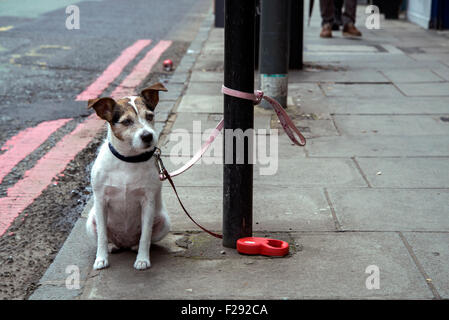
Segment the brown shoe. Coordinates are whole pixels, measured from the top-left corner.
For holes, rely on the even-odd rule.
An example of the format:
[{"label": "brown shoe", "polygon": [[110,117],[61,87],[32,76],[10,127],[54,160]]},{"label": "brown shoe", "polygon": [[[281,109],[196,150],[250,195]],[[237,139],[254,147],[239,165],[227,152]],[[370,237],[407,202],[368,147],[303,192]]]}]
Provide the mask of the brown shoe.
[{"label": "brown shoe", "polygon": [[355,27],[353,23],[349,23],[345,25],[343,29],[343,36],[354,37],[361,37],[362,35],[360,31]]},{"label": "brown shoe", "polygon": [[332,38],[332,26],[329,24],[324,24],[322,28],[322,30],[320,34],[320,37],[325,38]]}]

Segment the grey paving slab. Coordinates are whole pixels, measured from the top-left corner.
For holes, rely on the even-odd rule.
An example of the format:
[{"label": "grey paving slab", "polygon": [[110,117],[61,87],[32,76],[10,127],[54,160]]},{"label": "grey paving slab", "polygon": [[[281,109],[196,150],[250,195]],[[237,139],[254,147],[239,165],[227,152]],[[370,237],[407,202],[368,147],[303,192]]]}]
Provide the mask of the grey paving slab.
[{"label": "grey paving slab", "polygon": [[391,98],[377,97],[373,99],[343,98],[327,97],[321,100],[309,101],[305,100],[303,104],[311,111],[323,105],[327,107],[328,112],[336,114],[434,114],[449,113],[449,98],[443,97],[434,98],[414,97],[407,97]]},{"label": "grey paving slab", "polygon": [[210,32],[210,37],[209,35],[208,43],[219,42],[221,43],[221,47],[222,46],[225,44],[222,42],[224,39],[224,28],[212,28]]},{"label": "grey paving slab", "polygon": [[417,69],[392,69],[382,70],[382,72],[387,78],[393,82],[397,83],[428,82],[440,82],[444,80],[436,74],[429,69],[421,68]]},{"label": "grey paving slab", "polygon": [[167,92],[162,92],[160,95],[160,99],[161,101],[166,100],[174,100],[178,99],[184,89],[185,85],[182,83],[169,83],[169,85],[167,85]]},{"label": "grey paving slab", "polygon": [[[335,231],[335,226],[329,206],[321,189],[287,187],[263,186],[255,185],[253,193],[253,230],[290,231]],[[185,206],[194,216],[197,221],[213,230],[222,230],[222,217],[223,187],[179,187],[178,192]],[[199,230],[188,218],[182,210],[171,188],[168,186],[163,189],[163,195],[172,223],[172,230],[176,231],[189,230]]]},{"label": "grey paving slab", "polygon": [[289,83],[288,90],[288,95],[292,97],[295,103],[298,103],[305,99],[322,99],[326,97],[323,91],[320,87],[318,83],[310,83],[305,82],[301,83]]},{"label": "grey paving slab", "polygon": [[278,170],[275,176],[264,176],[258,175],[256,170],[254,176],[255,183],[296,186],[305,186],[314,187],[318,186],[322,187],[337,186],[367,186],[353,162],[348,159],[309,159],[311,158],[302,159],[298,157],[296,161],[286,158],[279,158]]},{"label": "grey paving slab", "polygon": [[183,84],[187,83],[187,81],[189,77],[189,72],[176,72],[169,78],[170,83],[179,83]]},{"label": "grey paving slab", "polygon": [[221,94],[222,83],[216,82],[200,82],[202,83],[194,82],[190,82],[187,89],[185,93],[186,96],[191,95],[210,95],[212,96],[217,95],[221,95],[222,93]]},{"label": "grey paving slab", "polygon": [[391,54],[387,52],[381,52],[379,53],[375,52],[371,53],[365,52],[364,53],[358,52],[353,53],[345,52],[335,53],[337,52],[304,52],[304,61],[307,62],[331,63],[334,65],[338,63],[342,66],[344,66],[348,68],[359,67],[369,68],[381,65],[389,67],[404,67],[407,65],[419,65],[415,60],[405,55],[397,54]]},{"label": "grey paving slab", "polygon": [[442,65],[438,68],[433,69],[434,72],[444,79],[448,81],[449,81],[449,67],[445,65],[441,64]]},{"label": "grey paving slab", "polygon": [[[219,49],[221,48],[214,49],[213,47],[211,47],[203,49],[200,59],[206,60],[208,56],[209,57],[212,56],[215,58],[223,59],[221,60],[224,61],[224,52],[223,48]],[[201,64],[202,63],[198,64],[201,65]],[[221,70],[223,69],[221,68],[220,68]],[[197,70],[199,70],[198,68]]]},{"label": "grey paving slab", "polygon": [[[187,171],[181,175],[174,177],[173,181],[177,187],[186,186],[190,186],[194,187],[199,186],[222,186],[222,178],[223,172],[222,165],[218,164],[221,158],[214,159],[214,157],[204,157],[194,165]],[[163,151],[164,156],[163,158],[164,164],[168,171],[171,172],[177,169],[187,162],[191,157],[175,157],[167,156],[167,152]]]},{"label": "grey paving slab", "polygon": [[449,82],[442,83],[418,83],[420,84],[412,83],[398,83],[397,86],[405,95],[413,97],[418,96],[437,96],[435,97],[444,96],[449,96]]},{"label": "grey paving slab", "polygon": [[[172,131],[180,130],[186,130],[193,133],[199,133],[204,132],[205,129],[212,129],[216,127],[219,122],[223,118],[222,114],[193,113],[192,113],[184,114],[177,117],[174,124],[173,123]],[[262,129],[269,130],[270,128],[271,119],[272,115],[270,113],[266,114],[260,115],[255,116],[254,121],[254,130]]]},{"label": "grey paving slab", "polygon": [[376,157],[391,157],[444,156],[449,157],[449,138],[447,135],[425,136],[383,136],[380,139],[378,135],[361,134],[352,136],[322,137],[314,139],[308,139],[306,149],[310,157],[318,156],[323,157],[351,157],[355,156]]},{"label": "grey paving slab", "polygon": [[306,44],[304,48],[305,52],[314,52],[337,53],[349,53],[358,52],[369,53],[375,52],[373,53],[379,52],[378,48],[369,45],[361,44],[353,44],[337,45],[315,44]]},{"label": "grey paving slab", "polygon": [[[181,60],[180,62],[180,66],[178,66],[177,71],[186,71],[192,69],[193,65],[194,66],[196,59],[196,55],[198,54],[195,50],[193,51],[188,51],[188,52]],[[191,52],[191,54],[187,54],[190,52]],[[189,49],[187,50],[192,50],[190,49]]]},{"label": "grey paving slab", "polygon": [[428,53],[449,53],[449,49],[447,46],[447,45],[442,44],[442,46],[426,47],[420,48],[421,51]]},{"label": "grey paving slab", "polygon": [[401,92],[396,89],[394,85],[390,84],[353,84],[325,83],[320,85],[326,96],[333,97],[358,97],[362,98],[389,97],[393,98],[402,96]]},{"label": "grey paving slab", "polygon": [[449,208],[447,205],[447,199],[449,199],[449,190],[441,189],[434,190],[430,189],[409,190],[405,189],[377,189],[373,188],[355,189],[341,189],[329,188],[328,193],[338,219],[343,230],[370,231],[444,231],[449,232]]},{"label": "grey paving slab", "polygon": [[324,71],[316,69],[310,69],[314,71],[289,71],[289,81],[294,82],[309,82],[313,81],[326,82],[364,82],[369,83],[374,82],[379,82],[384,83],[390,81],[388,79],[375,69],[371,70],[366,70],[366,72],[352,71]]},{"label": "grey paving slab", "polygon": [[403,54],[405,53],[396,46],[391,44],[381,44],[380,46],[384,49],[389,53],[394,54]]},{"label": "grey paving slab", "polygon": [[442,52],[438,53],[422,53],[410,54],[410,57],[418,61],[422,61],[420,60],[427,61],[440,61],[445,63],[449,62],[449,52]]},{"label": "grey paving slab", "polygon": [[194,70],[196,71],[193,71],[190,78],[191,82],[216,82],[223,83],[224,79],[224,75],[223,72],[207,72],[199,70]]},{"label": "grey paving slab", "polygon": [[167,120],[170,114],[170,112],[161,112],[156,109],[155,112],[155,121],[156,123],[161,122],[165,125],[165,123]]},{"label": "grey paving slab", "polygon": [[222,56],[223,56],[224,52],[224,46],[223,48],[224,39],[220,38],[215,38],[211,37],[204,47],[202,51],[201,52],[202,56],[200,56],[200,59],[210,59],[211,57]]},{"label": "grey paving slab", "polygon": [[274,113],[272,114],[255,114],[254,119],[254,128],[256,129],[258,134],[262,134],[265,130],[266,134],[270,134],[270,129],[272,129],[273,128],[271,124],[272,119],[274,115]]},{"label": "grey paving slab", "polygon": [[217,34],[220,30],[217,28],[211,32],[208,40],[205,44],[203,48],[203,53],[204,51],[205,50],[224,50],[224,34],[222,35]]},{"label": "grey paving slab", "polygon": [[[231,249],[225,249],[226,254],[219,254],[222,249],[220,240],[214,239],[207,235],[193,238],[195,241],[186,253],[171,254],[164,246],[153,246],[151,256],[152,266],[149,270],[137,272],[131,267],[136,255],[128,251],[110,256],[111,267],[101,271],[94,277],[89,279],[88,288],[83,295],[82,299],[262,299],[359,299],[363,298],[376,299],[432,299],[432,294],[396,233],[325,233],[323,234],[292,234],[292,242],[299,244],[299,250],[288,258],[273,259],[260,257],[242,256]],[[372,264],[379,267],[379,289],[367,290],[366,283],[369,274],[364,271]],[[215,257],[211,260],[207,255]]]},{"label": "grey paving slab", "polygon": [[181,115],[181,114],[177,116],[171,130],[173,131],[182,130],[186,130],[193,133],[200,133],[204,132],[204,130],[208,129],[212,129],[216,127],[217,123],[223,118],[223,114],[203,113],[186,113]]},{"label": "grey paving slab", "polygon": [[[331,136],[337,136],[340,134],[334,124],[334,121],[330,119],[314,120],[293,119],[293,122],[304,136],[306,139],[313,138]],[[279,130],[280,134],[286,135],[279,120],[276,119],[273,127]]]},{"label": "grey paving slab", "polygon": [[423,266],[424,270],[431,280],[442,299],[449,299],[449,270],[447,262],[449,259],[449,248],[447,245],[449,242],[449,233],[410,233],[406,232],[404,235],[421,265]]},{"label": "grey paving slab", "polygon": [[301,112],[305,115],[309,115],[314,116],[319,119],[332,119],[330,109],[330,104],[335,98],[327,97],[323,95],[319,96],[311,96],[299,94],[294,94],[292,98],[295,104]]},{"label": "grey paving slab", "polygon": [[[392,188],[396,187],[403,188],[449,188],[449,162],[447,158],[367,158],[357,158],[357,160],[370,183],[375,187],[385,187]],[[381,172],[380,176],[377,172]]]},{"label": "grey paving slab", "polygon": [[178,113],[186,112],[203,113],[223,113],[223,95],[184,95],[177,110]]},{"label": "grey paving slab", "polygon": [[[367,186],[353,161],[349,159],[336,159],[304,158],[297,156],[294,161],[290,158],[279,157],[277,161],[273,159],[265,164],[260,164],[260,160],[254,167],[254,184],[264,185],[285,186],[308,187],[352,186],[359,187]],[[221,164],[203,164],[194,165],[188,172],[174,178],[175,184],[181,186],[222,186],[222,180],[223,170]],[[171,171],[179,167],[179,163],[177,164],[172,163],[172,159],[165,162],[167,168]],[[276,174],[266,174],[272,172]],[[187,161],[184,157],[183,161]]]},{"label": "grey paving slab", "polygon": [[208,41],[205,46],[204,46],[200,56],[200,59],[207,60],[205,59],[210,59],[212,56],[216,61],[217,59],[215,58],[219,57],[223,58],[224,54],[224,46],[223,48],[224,38],[223,40],[217,39],[210,39],[213,41]]},{"label": "grey paving slab", "polygon": [[214,55],[214,59],[208,59],[203,55],[199,57],[193,68],[193,70],[209,71],[218,72],[223,71],[223,65],[224,57],[221,55]]},{"label": "grey paving slab", "polygon": [[410,68],[426,68],[433,69],[441,66],[441,62],[433,60],[429,60],[417,61],[405,55],[399,54],[390,54],[382,53],[380,54],[365,54],[364,56],[348,55],[339,55],[338,57],[331,55],[315,55],[317,56],[304,55],[304,62],[309,63],[342,68],[348,70],[353,70],[362,72],[368,69],[375,69],[379,68],[383,69]]},{"label": "grey paving slab", "polygon": [[160,113],[163,119],[164,114],[169,114],[172,110],[174,107],[176,103],[176,101],[169,101],[165,100],[167,101],[160,101],[157,106],[155,110],[156,116],[156,120],[159,116]]},{"label": "grey paving slab", "polygon": [[406,115],[408,116],[396,115],[381,115],[375,116],[353,115],[349,116],[343,115],[336,115],[334,117],[337,128],[342,134],[353,135],[376,135],[380,136],[387,135],[401,135],[409,137],[427,135],[449,135],[449,123],[442,121],[440,116]]}]

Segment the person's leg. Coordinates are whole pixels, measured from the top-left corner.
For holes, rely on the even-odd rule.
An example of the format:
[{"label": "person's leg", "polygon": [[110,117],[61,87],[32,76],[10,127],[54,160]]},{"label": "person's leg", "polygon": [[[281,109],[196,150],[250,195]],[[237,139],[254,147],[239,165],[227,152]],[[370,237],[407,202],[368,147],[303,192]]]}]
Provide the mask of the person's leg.
[{"label": "person's leg", "polygon": [[320,0],[320,8],[322,20],[322,27],[326,24],[332,24],[334,20],[334,7],[333,0]]},{"label": "person's leg", "polygon": [[322,20],[322,30],[319,37],[328,38],[332,37],[332,26],[334,19],[334,13],[333,0],[320,0],[320,8]]},{"label": "person's leg", "polygon": [[334,22],[332,28],[332,30],[339,30],[339,27],[343,25],[342,20],[342,16],[343,0],[334,0]]},{"label": "person's leg", "polygon": [[342,19],[343,25],[345,25],[349,23],[355,24],[356,14],[357,0],[344,0],[344,11]]},{"label": "person's leg", "polygon": [[356,11],[357,4],[357,0],[344,0],[344,5],[345,9],[343,15],[343,19],[342,17],[344,27],[343,28],[343,35],[346,36],[358,36],[358,37],[362,35],[360,31],[355,27]]}]

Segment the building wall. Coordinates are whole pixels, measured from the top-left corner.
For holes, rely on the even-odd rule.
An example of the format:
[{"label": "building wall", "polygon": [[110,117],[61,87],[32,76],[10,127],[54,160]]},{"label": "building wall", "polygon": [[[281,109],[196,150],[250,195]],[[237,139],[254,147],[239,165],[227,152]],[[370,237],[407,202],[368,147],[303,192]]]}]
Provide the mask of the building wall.
[{"label": "building wall", "polygon": [[429,22],[431,18],[431,14],[432,0],[408,0],[407,17],[408,20],[419,25],[420,26],[427,29],[429,28]]}]

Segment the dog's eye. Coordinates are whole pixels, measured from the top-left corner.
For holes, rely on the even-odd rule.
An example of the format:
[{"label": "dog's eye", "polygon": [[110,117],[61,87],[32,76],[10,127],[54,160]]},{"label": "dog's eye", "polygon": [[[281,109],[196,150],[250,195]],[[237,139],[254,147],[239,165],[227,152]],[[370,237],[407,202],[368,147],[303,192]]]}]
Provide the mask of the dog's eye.
[{"label": "dog's eye", "polygon": [[120,123],[125,126],[129,126],[133,124],[134,123],[133,120],[129,119],[126,119],[120,122]]},{"label": "dog's eye", "polygon": [[153,114],[147,114],[146,117],[147,122],[148,121],[152,121],[154,116]]}]

